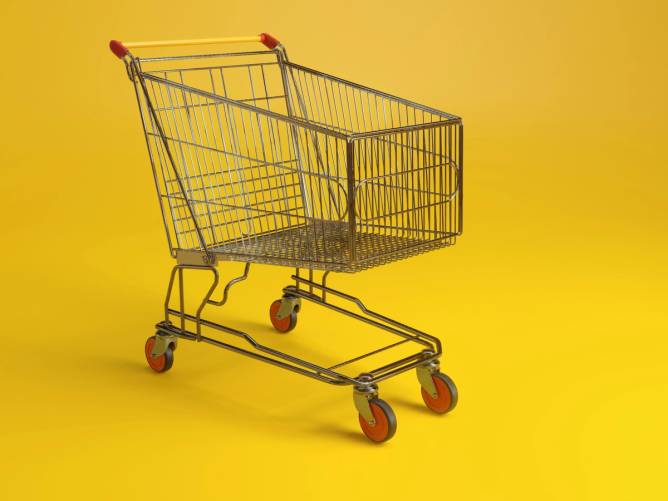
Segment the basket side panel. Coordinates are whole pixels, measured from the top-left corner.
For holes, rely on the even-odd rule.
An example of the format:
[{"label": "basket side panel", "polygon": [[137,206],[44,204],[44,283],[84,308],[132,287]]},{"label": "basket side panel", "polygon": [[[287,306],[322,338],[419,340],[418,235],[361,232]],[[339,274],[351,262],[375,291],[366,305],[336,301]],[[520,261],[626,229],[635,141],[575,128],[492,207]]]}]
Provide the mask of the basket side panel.
[{"label": "basket side panel", "polygon": [[399,98],[310,69],[289,62],[286,66],[288,103],[294,115],[315,124],[347,134],[371,132],[410,126],[417,126],[436,123],[455,118],[451,115]]},{"label": "basket side panel", "polygon": [[356,255],[360,263],[379,264],[387,260],[394,260],[425,250],[453,244],[456,236],[461,233],[463,188],[462,177],[461,124],[449,124],[436,127],[389,134],[355,141],[355,176],[357,180],[354,194],[356,218]]},{"label": "basket side panel", "polygon": [[158,79],[145,79],[147,99],[143,97],[146,136],[156,175],[156,183],[174,249],[207,249],[234,259],[312,266],[326,262],[342,265],[349,260],[345,228],[347,216],[347,192],[345,168],[345,140],[225,102],[210,95],[188,91],[186,87]]}]

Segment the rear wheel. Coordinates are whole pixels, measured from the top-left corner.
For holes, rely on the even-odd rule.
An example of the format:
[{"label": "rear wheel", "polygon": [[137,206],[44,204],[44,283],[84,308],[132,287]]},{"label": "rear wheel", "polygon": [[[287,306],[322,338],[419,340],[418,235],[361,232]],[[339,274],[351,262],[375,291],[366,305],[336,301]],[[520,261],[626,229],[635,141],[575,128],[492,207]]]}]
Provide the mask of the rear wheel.
[{"label": "rear wheel", "polygon": [[297,323],[297,312],[294,308],[286,317],[279,319],[277,315],[281,307],[282,301],[280,299],[275,301],[271,304],[269,313],[271,322],[276,330],[282,333],[286,333],[294,329]]},{"label": "rear wheel", "polygon": [[384,401],[377,398],[369,399],[369,404],[376,424],[370,425],[367,421],[360,413],[359,418],[359,422],[363,432],[367,437],[374,442],[380,443],[389,440],[396,433],[397,423],[396,417],[391,407]]},{"label": "rear wheel", "polygon": [[151,353],[156,341],[156,336],[150,336],[145,343],[145,354],[147,362],[150,368],[156,372],[161,373],[168,371],[172,367],[174,358],[172,346],[168,347],[164,354],[163,354],[154,358]]}]

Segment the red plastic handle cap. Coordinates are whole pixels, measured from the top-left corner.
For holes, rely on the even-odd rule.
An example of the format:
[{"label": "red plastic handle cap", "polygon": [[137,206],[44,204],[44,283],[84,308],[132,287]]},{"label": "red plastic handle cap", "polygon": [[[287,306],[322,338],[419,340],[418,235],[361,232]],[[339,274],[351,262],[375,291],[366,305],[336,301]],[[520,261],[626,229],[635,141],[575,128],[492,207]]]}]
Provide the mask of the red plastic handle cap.
[{"label": "red plastic handle cap", "polygon": [[122,42],[115,40],[111,40],[109,44],[110,49],[117,57],[121,59],[128,53],[128,49],[122,44]]},{"label": "red plastic handle cap", "polygon": [[258,36],[260,36],[260,40],[266,47],[270,49],[274,49],[276,46],[280,45],[280,42],[275,38],[269,34],[267,33],[262,33]]}]

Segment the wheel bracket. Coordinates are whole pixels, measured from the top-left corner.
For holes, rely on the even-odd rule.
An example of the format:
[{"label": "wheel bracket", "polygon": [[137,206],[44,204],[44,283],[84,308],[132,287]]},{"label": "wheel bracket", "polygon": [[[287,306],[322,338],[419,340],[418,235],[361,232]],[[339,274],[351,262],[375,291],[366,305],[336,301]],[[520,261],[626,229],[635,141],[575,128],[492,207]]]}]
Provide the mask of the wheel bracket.
[{"label": "wheel bracket", "polygon": [[376,385],[366,385],[364,386],[358,386],[354,388],[353,397],[355,406],[361,416],[366,420],[369,425],[374,426],[376,423],[369,401],[377,397],[378,395],[378,389]]},{"label": "wheel bracket", "polygon": [[440,364],[438,360],[433,360],[426,364],[421,365],[416,368],[417,378],[421,385],[429,394],[433,398],[438,398],[438,392],[435,384],[432,375],[440,371]]},{"label": "wheel bracket", "polygon": [[152,358],[159,357],[163,355],[172,344],[175,350],[177,343],[178,339],[176,335],[166,334],[159,332],[155,336],[155,341],[152,348],[151,353]]},{"label": "wheel bracket", "polygon": [[280,320],[281,320],[289,316],[297,307],[298,310],[301,306],[301,299],[297,297],[291,296],[284,296],[281,300],[281,304],[276,316]]}]

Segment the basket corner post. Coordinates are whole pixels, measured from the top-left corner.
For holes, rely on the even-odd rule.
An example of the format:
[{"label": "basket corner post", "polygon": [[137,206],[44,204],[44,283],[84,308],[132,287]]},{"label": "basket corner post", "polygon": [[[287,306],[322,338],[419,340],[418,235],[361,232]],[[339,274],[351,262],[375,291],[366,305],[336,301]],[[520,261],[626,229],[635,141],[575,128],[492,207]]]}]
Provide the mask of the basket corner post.
[{"label": "basket corner post", "polygon": [[459,167],[459,200],[458,223],[458,235],[462,235],[464,220],[463,216],[464,204],[464,126],[463,121],[460,120],[459,127],[458,155]]},{"label": "basket corner post", "polygon": [[355,167],[355,139],[348,139],[346,143],[346,165],[347,187],[347,202],[348,224],[348,241],[350,261],[351,266],[355,263],[357,258],[356,253],[356,223],[355,200],[356,184]]}]

